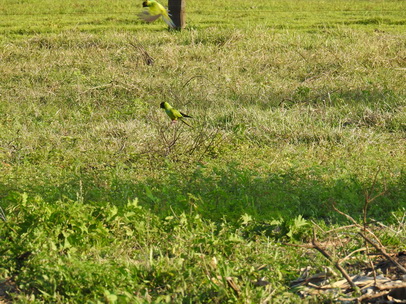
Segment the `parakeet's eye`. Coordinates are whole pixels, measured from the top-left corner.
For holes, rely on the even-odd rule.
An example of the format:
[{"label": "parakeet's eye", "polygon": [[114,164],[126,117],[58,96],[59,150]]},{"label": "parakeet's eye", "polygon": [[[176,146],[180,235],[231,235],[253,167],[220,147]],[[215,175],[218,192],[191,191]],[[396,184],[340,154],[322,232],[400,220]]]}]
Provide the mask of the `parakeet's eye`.
[{"label": "parakeet's eye", "polygon": [[147,1],[144,1],[143,3],[143,7],[147,7],[148,5],[147,6]]}]

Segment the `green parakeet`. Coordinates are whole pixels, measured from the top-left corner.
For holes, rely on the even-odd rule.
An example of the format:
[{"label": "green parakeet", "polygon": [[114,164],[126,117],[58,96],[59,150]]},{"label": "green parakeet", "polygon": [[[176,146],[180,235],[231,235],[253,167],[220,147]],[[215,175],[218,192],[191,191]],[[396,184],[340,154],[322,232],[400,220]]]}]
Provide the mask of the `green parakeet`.
[{"label": "green parakeet", "polygon": [[163,17],[162,18],[167,25],[171,28],[175,28],[175,25],[169,16],[168,11],[161,4],[154,0],[147,0],[143,2],[143,7],[145,7],[149,9],[139,14],[139,17],[145,21],[150,22],[156,21],[159,17]]},{"label": "green parakeet", "polygon": [[188,118],[192,118],[192,117],[181,112],[174,108],[167,102],[162,102],[159,107],[165,109],[166,114],[170,117],[173,123],[177,122],[179,120],[181,121],[190,127],[191,127],[190,125],[183,120],[183,118],[187,117]]}]

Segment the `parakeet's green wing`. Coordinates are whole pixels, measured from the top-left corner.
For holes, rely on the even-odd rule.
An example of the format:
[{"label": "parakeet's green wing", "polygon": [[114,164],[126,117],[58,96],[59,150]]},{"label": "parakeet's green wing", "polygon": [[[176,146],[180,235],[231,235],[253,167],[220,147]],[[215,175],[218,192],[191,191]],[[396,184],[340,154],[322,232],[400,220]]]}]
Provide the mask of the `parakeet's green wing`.
[{"label": "parakeet's green wing", "polygon": [[177,109],[172,109],[172,111],[173,115],[177,118],[182,118],[183,116],[180,111],[176,110]]},{"label": "parakeet's green wing", "polygon": [[174,109],[165,109],[166,114],[173,120],[175,120],[178,118],[176,115],[175,116]]},{"label": "parakeet's green wing", "polygon": [[142,19],[148,22],[152,22],[159,18],[161,15],[164,22],[170,27],[175,29],[175,25],[169,16],[168,11],[159,3],[153,0],[147,0],[149,1],[144,1],[143,5],[144,7],[148,7],[148,11],[146,12],[140,13],[138,16]]},{"label": "parakeet's green wing", "polygon": [[166,9],[160,4],[154,1],[150,1],[151,3],[151,5],[149,7],[150,12],[152,15],[156,15],[167,14],[166,11]]}]

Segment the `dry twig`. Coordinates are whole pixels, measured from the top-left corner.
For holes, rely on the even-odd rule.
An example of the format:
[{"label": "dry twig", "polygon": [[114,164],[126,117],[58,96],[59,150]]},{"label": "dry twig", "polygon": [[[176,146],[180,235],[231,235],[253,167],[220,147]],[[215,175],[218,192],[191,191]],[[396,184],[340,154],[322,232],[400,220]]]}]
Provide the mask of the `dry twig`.
[{"label": "dry twig", "polygon": [[334,266],[339,270],[350,285],[353,290],[357,292],[358,288],[351,279],[346,270],[340,265],[340,261],[334,261],[334,260],[330,254],[324,249],[316,239],[316,235],[314,230],[313,232],[313,236],[312,243],[315,249],[317,250],[325,257],[330,261],[333,262]]},{"label": "dry twig", "polygon": [[374,242],[371,240],[361,232],[359,232],[359,234],[364,240],[370,244],[376,249],[381,252],[384,256],[399,268],[402,272],[406,274],[406,269],[388,254],[383,246]]}]

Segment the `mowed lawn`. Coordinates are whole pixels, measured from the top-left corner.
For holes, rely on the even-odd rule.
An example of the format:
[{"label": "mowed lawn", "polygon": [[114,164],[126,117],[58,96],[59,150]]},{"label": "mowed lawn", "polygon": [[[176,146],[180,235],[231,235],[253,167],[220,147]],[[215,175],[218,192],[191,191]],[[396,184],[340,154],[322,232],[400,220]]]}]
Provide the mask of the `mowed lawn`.
[{"label": "mowed lawn", "polygon": [[[136,17],[142,10],[142,1],[20,1],[4,0],[0,8],[0,206],[5,218],[1,225],[1,277],[12,282],[17,302],[51,302],[66,303],[103,302],[250,303],[268,302],[295,303],[301,300],[289,287],[289,281],[297,277],[300,268],[310,265],[320,267],[324,260],[317,256],[311,261],[295,248],[285,247],[282,243],[307,241],[313,224],[327,228],[349,224],[344,217],[333,210],[332,203],[357,220],[362,220],[365,199],[376,197],[368,207],[368,219],[388,225],[401,225],[406,205],[406,80],[406,5],[404,1],[230,1],[189,0],[186,4],[186,28],[181,31],[168,31],[162,19],[147,25]],[[164,100],[191,116],[190,127],[180,123],[174,125],[159,106]],[[404,233],[386,239],[398,250],[404,250]],[[264,276],[271,284],[258,288],[251,283]],[[238,291],[229,287],[228,277],[234,278]]]}]

